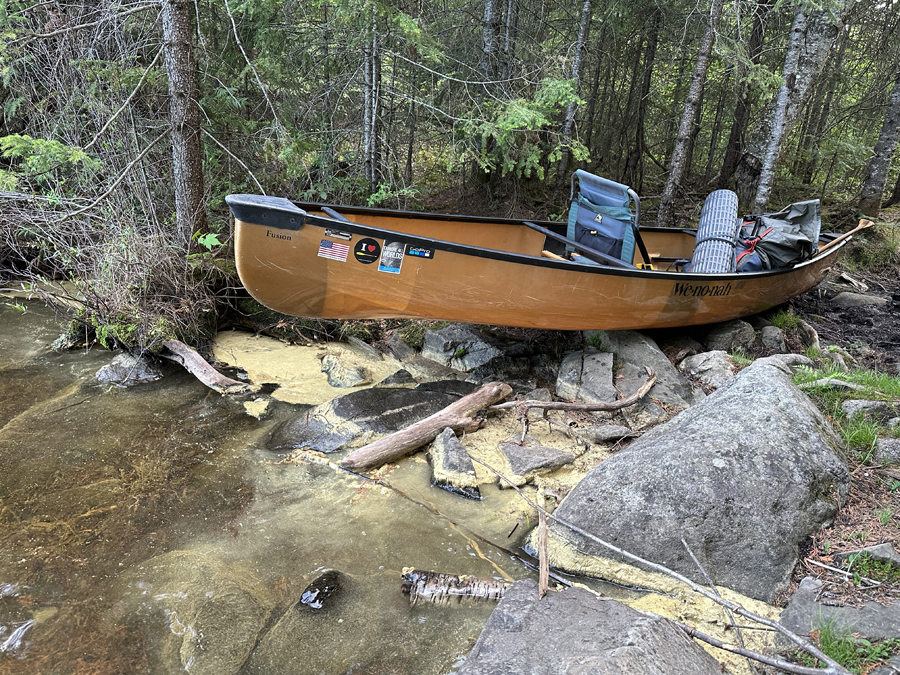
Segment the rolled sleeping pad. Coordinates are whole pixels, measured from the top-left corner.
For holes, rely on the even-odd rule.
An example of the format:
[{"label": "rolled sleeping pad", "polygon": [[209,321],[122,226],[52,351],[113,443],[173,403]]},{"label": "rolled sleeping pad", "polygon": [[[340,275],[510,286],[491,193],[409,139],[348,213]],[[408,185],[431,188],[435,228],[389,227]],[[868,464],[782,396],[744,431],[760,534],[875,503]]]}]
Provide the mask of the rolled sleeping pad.
[{"label": "rolled sleeping pad", "polygon": [[728,190],[716,190],[708,196],[702,209],[697,231],[696,242],[690,269],[691,273],[730,273],[735,271],[735,256],[734,251],[741,222],[738,218],[738,198],[735,192]]}]

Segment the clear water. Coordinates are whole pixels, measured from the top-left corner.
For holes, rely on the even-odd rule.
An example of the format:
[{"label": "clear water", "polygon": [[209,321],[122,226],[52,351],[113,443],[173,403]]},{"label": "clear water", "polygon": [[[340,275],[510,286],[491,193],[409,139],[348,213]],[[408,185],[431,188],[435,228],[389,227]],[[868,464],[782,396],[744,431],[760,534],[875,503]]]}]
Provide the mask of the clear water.
[{"label": "clear water", "polygon": [[[474,503],[429,486],[429,466],[421,459],[406,460],[385,476],[393,491],[319,464],[285,464],[262,447],[265,436],[277,421],[305,409],[280,402],[271,419],[261,422],[245,414],[242,403],[210,391],[172,364],[161,381],[124,390],[97,382],[93,374],[113,356],[102,349],[56,354],[49,347],[64,322],[42,305],[28,303],[24,313],[0,299],[0,673],[336,673],[449,673],[469,650],[494,606],[488,602],[456,607],[411,606],[400,590],[403,566],[490,578],[519,578],[533,574],[485,539],[513,550],[518,542],[506,537],[516,522],[510,506],[515,494],[488,488],[484,502]],[[342,586],[320,612],[296,605],[305,587],[327,569],[339,570]]]}]

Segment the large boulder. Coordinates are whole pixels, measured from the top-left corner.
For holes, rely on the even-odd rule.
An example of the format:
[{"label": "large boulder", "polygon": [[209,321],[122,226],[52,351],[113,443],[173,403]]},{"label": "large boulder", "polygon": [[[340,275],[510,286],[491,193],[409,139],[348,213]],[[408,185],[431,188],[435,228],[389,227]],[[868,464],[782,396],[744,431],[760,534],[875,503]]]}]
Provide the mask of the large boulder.
[{"label": "large boulder", "polygon": [[718,675],[722,672],[720,664],[672,623],[657,615],[641,612],[612,599],[598,597],[583,588],[572,587],[562,592],[551,592],[539,600],[537,582],[523,579],[510,587],[492,614],[466,662],[460,670],[460,675],[508,675],[512,673],[540,673],[546,675],[562,675],[578,673],[601,675]]},{"label": "large boulder", "polygon": [[415,388],[375,388],[356,391],[315,407],[277,426],[267,442],[268,450],[279,451],[301,448],[327,453],[361,445],[377,436],[401,430],[441,410],[475,389],[474,385],[464,382],[449,381],[422,384]]},{"label": "large boulder", "polygon": [[[769,603],[788,586],[790,575],[798,557],[798,546],[811,534],[831,521],[849,491],[849,474],[840,439],[808,398],[791,383],[789,368],[776,356],[755,362],[700,403],[683,412],[668,423],[651,430],[625,450],[598,465],[568,494],[555,515],[621,548],[706,583],[682,542],[682,537],[715,582]],[[606,549],[554,523],[551,529],[556,546],[573,547],[578,552],[614,558]]]}]

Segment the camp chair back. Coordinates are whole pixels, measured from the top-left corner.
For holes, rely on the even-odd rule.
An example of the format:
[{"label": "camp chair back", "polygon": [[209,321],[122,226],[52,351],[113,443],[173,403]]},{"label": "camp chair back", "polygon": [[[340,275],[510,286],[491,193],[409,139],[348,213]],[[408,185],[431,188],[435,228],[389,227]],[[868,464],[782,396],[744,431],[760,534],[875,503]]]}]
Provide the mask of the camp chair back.
[{"label": "camp chair back", "polygon": [[629,187],[582,170],[577,170],[572,177],[567,235],[570,239],[630,264],[633,260],[635,245],[639,247],[644,262],[649,264],[649,258],[639,232],[640,200],[637,194]]}]

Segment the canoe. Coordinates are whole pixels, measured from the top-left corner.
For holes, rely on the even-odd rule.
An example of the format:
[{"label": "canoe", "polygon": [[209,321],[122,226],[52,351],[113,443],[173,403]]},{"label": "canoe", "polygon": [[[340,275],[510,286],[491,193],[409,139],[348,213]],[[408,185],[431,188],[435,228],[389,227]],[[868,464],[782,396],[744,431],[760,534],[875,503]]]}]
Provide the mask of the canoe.
[{"label": "canoe", "polygon": [[428,319],[559,330],[668,328],[721,322],[771,309],[810,289],[826,275],[837,254],[850,238],[823,238],[814,257],[786,268],[754,272],[686,273],[682,264],[692,258],[696,241],[696,230],[644,227],[639,228],[650,264],[643,264],[637,252],[632,265],[564,259],[574,243],[559,232],[566,224],[317,204],[253,195],[229,195],[226,200],[235,218],[236,265],[243,285],[256,300],[277,312],[302,317],[334,319]]}]

